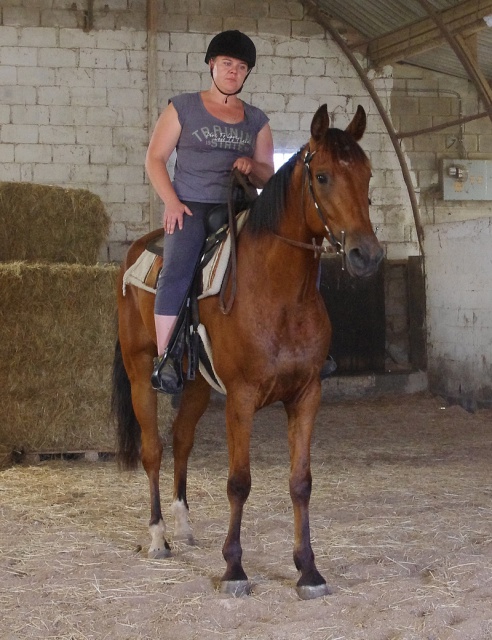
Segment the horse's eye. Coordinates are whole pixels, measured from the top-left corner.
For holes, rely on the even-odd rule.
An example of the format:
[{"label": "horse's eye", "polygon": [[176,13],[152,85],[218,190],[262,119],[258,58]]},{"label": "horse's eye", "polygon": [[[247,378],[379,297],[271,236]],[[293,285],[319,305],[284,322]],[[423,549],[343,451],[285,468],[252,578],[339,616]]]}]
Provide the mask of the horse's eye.
[{"label": "horse's eye", "polygon": [[328,177],[327,175],[323,173],[320,173],[316,175],[316,178],[319,184],[323,185],[328,183]]}]

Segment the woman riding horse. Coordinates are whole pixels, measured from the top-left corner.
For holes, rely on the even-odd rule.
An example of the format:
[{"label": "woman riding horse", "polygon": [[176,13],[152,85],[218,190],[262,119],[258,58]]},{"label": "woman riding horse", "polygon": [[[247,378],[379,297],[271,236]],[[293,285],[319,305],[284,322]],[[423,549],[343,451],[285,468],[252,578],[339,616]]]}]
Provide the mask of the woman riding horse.
[{"label": "woman riding horse", "polygon": [[[370,223],[368,195],[371,168],[367,157],[357,143],[365,131],[366,115],[361,106],[345,131],[330,127],[325,104],[317,110],[311,125],[311,137],[305,146],[272,177],[254,203],[237,243],[237,291],[230,314],[222,314],[217,294],[200,300],[200,318],[210,338],[215,371],[226,388],[226,425],[229,460],[227,491],[230,507],[229,529],[222,551],[227,566],[222,579],[223,591],[236,594],[249,593],[250,585],[242,565],[241,528],[243,508],[251,489],[250,458],[250,438],[255,411],[278,400],[285,406],[290,456],[289,488],[294,510],[294,563],[301,574],[296,587],[301,598],[319,597],[329,592],[326,583],[316,566],[310,540],[309,505],[311,491],[310,450],[311,436],[321,397],[320,371],[331,340],[331,325],[317,285],[321,253],[327,248],[325,242],[343,254],[349,274],[364,277],[375,272],[384,255]],[[138,259],[155,232],[133,243],[121,269],[118,302],[119,333],[115,353],[113,384],[113,406],[117,414],[120,460],[131,468],[141,459],[149,480],[151,513],[149,557],[163,557],[171,554],[161,510],[159,476],[163,448],[157,425],[157,395],[149,383],[157,341],[153,319],[154,295],[131,285],[123,293],[123,273]],[[210,396],[210,385],[199,373],[195,380],[187,380],[173,428],[175,539],[193,540],[186,493],[188,460],[193,444],[196,424],[206,409]]]},{"label": "woman riding horse", "polygon": [[[256,61],[256,49],[250,38],[239,31],[224,31],[213,38],[208,47],[204,62],[209,65],[212,81],[209,90],[198,93],[185,94],[172,98],[158,120],[149,145],[146,160],[146,169],[152,185],[164,203],[163,227],[165,231],[163,267],[158,281],[155,305],[155,321],[158,357],[152,376],[152,386],[159,391],[173,394],[181,391],[183,384],[181,362],[167,351],[180,308],[187,293],[206,237],[205,220],[208,213],[219,204],[227,203],[231,169],[235,168],[248,177],[254,186],[262,188],[273,173],[273,142],[267,116],[260,110],[237,98]],[[176,166],[172,183],[165,164],[176,149]]]}]

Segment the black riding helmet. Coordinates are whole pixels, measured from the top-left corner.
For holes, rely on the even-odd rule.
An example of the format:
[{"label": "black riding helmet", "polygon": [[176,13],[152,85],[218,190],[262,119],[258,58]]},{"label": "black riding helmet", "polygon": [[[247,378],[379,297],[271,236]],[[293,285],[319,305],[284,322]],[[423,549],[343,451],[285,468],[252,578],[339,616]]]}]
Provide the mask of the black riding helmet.
[{"label": "black riding helmet", "polygon": [[[250,38],[238,30],[229,30],[220,33],[213,37],[209,44],[205,58],[205,63],[209,64],[209,61],[217,56],[229,56],[245,62],[248,66],[248,72],[244,80],[246,80],[250,73],[256,62],[256,49],[254,44]],[[217,85],[214,78],[212,69],[209,69],[214,83],[219,92],[226,96],[226,103],[228,97],[232,95],[236,95],[242,91],[244,83],[239,90],[231,94],[224,93]]]},{"label": "black riding helmet", "polygon": [[220,33],[213,37],[209,44],[204,61],[208,64],[209,60],[219,55],[228,56],[244,61],[250,70],[254,67],[256,62],[256,49],[254,44],[248,36],[238,30],[228,30]]}]

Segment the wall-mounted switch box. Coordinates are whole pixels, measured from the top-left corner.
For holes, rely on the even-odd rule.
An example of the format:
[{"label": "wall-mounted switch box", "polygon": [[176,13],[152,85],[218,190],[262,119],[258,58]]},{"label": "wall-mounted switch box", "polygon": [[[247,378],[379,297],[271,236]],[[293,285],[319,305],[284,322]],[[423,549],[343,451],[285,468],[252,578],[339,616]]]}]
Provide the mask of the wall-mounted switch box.
[{"label": "wall-mounted switch box", "polygon": [[473,160],[451,159],[444,159],[442,175],[443,179],[443,200],[492,200],[492,160]]}]

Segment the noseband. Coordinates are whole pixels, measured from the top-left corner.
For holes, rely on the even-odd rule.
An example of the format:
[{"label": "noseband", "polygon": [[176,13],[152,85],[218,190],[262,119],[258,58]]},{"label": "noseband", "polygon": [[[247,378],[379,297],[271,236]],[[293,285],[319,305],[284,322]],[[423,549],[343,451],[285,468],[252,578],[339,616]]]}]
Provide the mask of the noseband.
[{"label": "noseband", "polygon": [[[326,236],[330,244],[342,258],[342,270],[345,269],[345,232],[343,229],[340,233],[342,239],[338,241],[328,225],[327,219],[318,203],[314,190],[312,176],[310,168],[310,164],[317,150],[311,152],[307,149],[303,159],[304,171],[306,176],[310,194],[317,212],[326,232]],[[329,253],[329,248],[317,244],[313,237],[312,244],[303,243],[279,236],[276,236],[289,244],[302,248],[312,250],[317,254]]]}]

